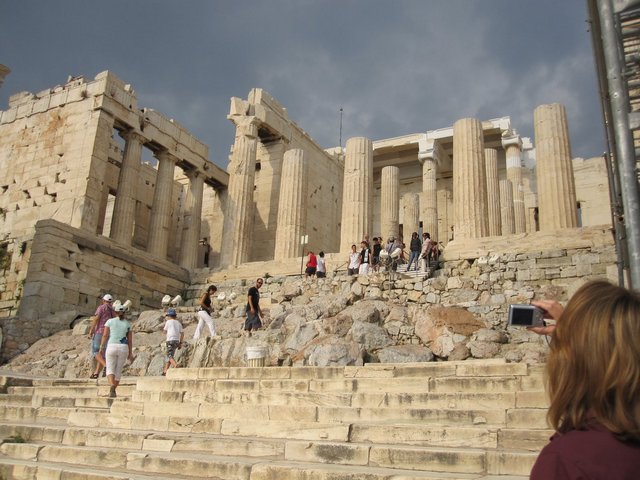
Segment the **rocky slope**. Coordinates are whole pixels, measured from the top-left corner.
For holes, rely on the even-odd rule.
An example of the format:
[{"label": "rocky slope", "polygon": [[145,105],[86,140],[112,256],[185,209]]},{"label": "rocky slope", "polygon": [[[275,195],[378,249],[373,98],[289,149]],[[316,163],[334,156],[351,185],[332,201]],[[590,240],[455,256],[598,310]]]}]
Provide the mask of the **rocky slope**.
[{"label": "rocky slope", "polygon": [[[363,294],[356,279],[316,280],[289,277],[285,279],[268,279],[263,297],[266,327],[249,338],[242,335],[246,284],[236,284],[221,288],[223,293],[215,302],[216,337],[209,337],[205,327],[205,336],[196,341],[192,338],[198,320],[193,307],[180,307],[178,317],[185,328],[185,345],[175,356],[181,366],[246,366],[245,352],[250,345],[267,347],[266,365],[357,365],[366,362],[400,363],[502,357],[510,361],[540,362],[545,360],[547,347],[543,338],[520,329],[506,329],[495,322],[459,306],[412,303],[401,296],[385,293],[384,288],[368,288],[367,292],[376,291],[375,295]],[[65,378],[87,377],[91,372],[90,343],[88,338],[89,318],[78,320],[74,328],[39,341],[4,367],[14,371]],[[161,309],[130,314],[134,327],[135,361],[125,368],[125,375],[160,375],[165,358],[163,351],[163,313]]]}]

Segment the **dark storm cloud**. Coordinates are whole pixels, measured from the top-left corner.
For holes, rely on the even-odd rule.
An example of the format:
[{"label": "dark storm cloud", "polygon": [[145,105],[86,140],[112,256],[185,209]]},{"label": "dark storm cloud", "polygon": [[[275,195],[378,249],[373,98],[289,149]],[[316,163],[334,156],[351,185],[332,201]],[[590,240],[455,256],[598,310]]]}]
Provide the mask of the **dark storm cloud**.
[{"label": "dark storm cloud", "polygon": [[584,1],[576,0],[392,1],[375,0],[169,1],[114,1],[99,3],[80,1],[27,1],[4,2],[0,8],[0,62],[13,69],[0,91],[0,108],[6,108],[8,96],[22,90],[36,92],[65,82],[68,75],[83,75],[89,79],[107,68],[135,88],[140,106],[153,108],[176,120],[210,146],[210,159],[225,166],[234,130],[227,117],[230,96],[246,97],[251,87],[261,87],[273,94],[288,111],[291,118],[324,147],[339,144],[339,108],[344,108],[342,139],[358,135],[379,139],[450,126],[459,118],[471,116],[486,119],[508,115],[522,135],[533,137],[533,109],[541,103],[560,102],[567,106],[574,156],[594,156],[603,150],[601,122]]}]

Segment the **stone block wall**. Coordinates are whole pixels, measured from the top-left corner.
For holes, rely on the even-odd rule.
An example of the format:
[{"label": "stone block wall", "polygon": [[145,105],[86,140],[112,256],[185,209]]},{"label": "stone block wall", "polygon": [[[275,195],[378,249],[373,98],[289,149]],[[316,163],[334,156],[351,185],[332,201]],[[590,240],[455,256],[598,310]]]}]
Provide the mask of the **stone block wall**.
[{"label": "stone block wall", "polygon": [[106,292],[123,301],[130,299],[135,309],[157,308],[163,295],[182,294],[189,281],[189,272],[167,261],[161,261],[141,251],[116,245],[108,239],[102,238],[52,220],[36,223],[33,239],[28,242],[29,259],[25,277],[18,290],[22,296],[15,315],[1,320],[4,339],[2,357],[6,359],[23,350],[37,340],[65,328],[77,317],[91,315],[99,303],[100,296]]}]

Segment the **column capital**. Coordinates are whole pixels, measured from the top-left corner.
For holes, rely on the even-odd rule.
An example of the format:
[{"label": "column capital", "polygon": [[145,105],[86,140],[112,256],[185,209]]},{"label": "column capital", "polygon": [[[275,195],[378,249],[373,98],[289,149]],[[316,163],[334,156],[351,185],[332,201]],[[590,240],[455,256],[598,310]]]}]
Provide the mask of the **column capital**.
[{"label": "column capital", "polygon": [[120,131],[119,134],[125,141],[136,141],[142,144],[146,141],[146,138],[139,132],[135,130],[123,130],[125,131]]},{"label": "column capital", "polygon": [[517,146],[519,150],[522,150],[522,146],[523,142],[520,136],[515,129],[507,129],[502,132],[501,137],[502,145],[505,149],[509,146]]},{"label": "column capital", "polygon": [[420,164],[424,164],[424,161],[428,159],[432,159],[439,165],[442,161],[446,155],[446,154],[440,144],[440,142],[435,139],[423,138],[425,139],[420,139],[419,144],[418,160]]},{"label": "column capital", "polygon": [[261,122],[256,116],[228,116],[228,117],[236,127],[237,133],[251,137],[257,137],[258,128]]},{"label": "column capital", "polygon": [[161,150],[154,153],[154,157],[160,161],[163,160],[168,160],[175,164],[177,163],[179,159],[172,154],[167,150]]}]

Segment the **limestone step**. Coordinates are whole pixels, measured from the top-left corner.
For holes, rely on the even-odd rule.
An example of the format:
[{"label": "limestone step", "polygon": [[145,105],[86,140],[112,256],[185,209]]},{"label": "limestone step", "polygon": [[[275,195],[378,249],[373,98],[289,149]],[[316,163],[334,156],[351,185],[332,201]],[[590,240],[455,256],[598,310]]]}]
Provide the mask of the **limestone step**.
[{"label": "limestone step", "polygon": [[175,380],[160,378],[140,378],[136,392],[194,392],[200,396],[206,396],[213,393],[268,393],[272,392],[323,393],[409,393],[413,394],[432,393],[455,393],[459,392],[476,393],[506,393],[524,391],[543,391],[542,377],[518,376],[506,376],[496,377],[481,377],[407,378],[387,378],[383,381],[377,378],[300,380],[221,379],[215,380]]},{"label": "limestone step", "polygon": [[[63,424],[47,426],[25,423],[0,424],[0,438],[9,438],[17,435],[27,441],[43,441],[73,445],[93,445],[109,448],[125,445],[129,448],[140,448],[145,440],[161,438],[175,442],[173,449],[184,450],[207,451],[213,454],[228,453],[238,455],[248,455],[247,444],[252,446],[252,455],[280,456],[284,447],[283,441],[289,438],[249,437],[234,435],[223,435],[222,422],[206,422],[179,420],[167,429],[155,433],[149,430],[139,431],[130,428],[126,430],[93,425],[86,427],[68,427]],[[496,448],[538,451],[547,443],[552,431],[544,430],[493,428],[484,426],[464,427],[440,427],[429,424],[420,425],[410,424],[377,425],[364,423],[351,425],[348,437],[348,443],[387,444],[411,445],[430,447],[451,447]]]},{"label": "limestone step", "polygon": [[[27,395],[45,397],[70,398],[85,397],[108,396],[110,387],[105,381],[99,384],[94,383],[92,384],[74,385],[64,386],[66,385],[48,386],[44,385],[38,386],[26,386],[8,387],[7,393],[13,395]],[[135,384],[125,384],[118,387],[117,391],[119,396],[126,397],[130,397],[135,389]]]},{"label": "limestone step", "polygon": [[427,472],[393,469],[351,466],[340,466],[331,464],[319,465],[310,465],[306,463],[292,462],[274,462],[270,463],[259,463],[252,468],[251,480],[336,480],[355,479],[378,480],[527,480],[529,476],[507,475],[491,475],[437,472]]},{"label": "limestone step", "polygon": [[36,419],[44,421],[51,420],[66,420],[70,414],[80,412],[91,414],[93,415],[110,411],[108,407],[63,407],[59,406],[43,407],[39,407],[15,405],[0,405],[0,417],[4,421],[35,421]]},{"label": "limestone step", "polygon": [[244,437],[231,437],[204,432],[196,433],[166,432],[158,433],[137,430],[84,428],[60,426],[42,426],[16,423],[0,425],[0,438],[17,437],[31,443],[45,442],[71,446],[90,446],[102,448],[123,448],[148,451],[164,451],[170,449],[175,452],[198,452],[216,455],[226,455],[277,458],[284,459],[285,439],[259,439]]},{"label": "limestone step", "polygon": [[[98,471],[95,466],[89,467],[84,467],[76,465],[61,465],[45,462],[39,462],[7,458],[0,455],[0,478],[16,480],[31,480],[35,479],[42,480],[142,480],[175,480],[176,476],[158,476],[157,474],[147,475],[143,473],[133,474],[125,470],[117,471],[112,468],[104,471]],[[198,477],[181,475],[180,478],[185,479],[193,479]]]},{"label": "limestone step", "polygon": [[[343,478],[352,478],[347,472],[354,467],[366,468],[407,471],[464,474],[527,475],[536,457],[535,453],[513,451],[497,452],[465,448],[454,449],[391,445],[335,444],[324,442],[287,442],[284,461],[297,462],[310,468],[322,468],[328,460],[335,467],[343,467]],[[5,443],[0,448],[2,454],[13,459],[53,463],[61,462],[76,465],[91,466],[104,469],[124,469],[138,473],[156,473],[160,475],[180,474],[188,471],[191,476],[211,478],[253,478],[253,467],[268,460],[253,457],[225,455],[221,456],[208,453],[173,452],[173,441],[149,439],[149,449],[140,451],[131,451],[125,448],[96,448],[92,446],[65,446],[41,443]],[[277,464],[278,460],[274,459],[269,464]],[[161,453],[151,452],[159,449]]]},{"label": "limestone step", "polygon": [[157,402],[178,402],[182,401],[198,403],[205,402],[215,404],[301,406],[323,406],[373,408],[378,407],[403,408],[458,408],[503,409],[519,407],[547,408],[548,402],[546,394],[541,391],[494,393],[463,393],[459,392],[437,393],[357,393],[285,392],[246,393],[240,392],[204,392],[187,390],[174,392],[166,391],[135,391],[132,395],[132,403]]},{"label": "limestone step", "polygon": [[543,370],[540,366],[521,363],[508,363],[503,359],[487,359],[483,360],[469,360],[457,362],[424,362],[400,364],[392,364],[370,363],[363,366],[322,367],[218,367],[169,369],[166,379],[180,380],[251,379],[327,379],[350,378],[372,378],[417,377],[424,378],[436,376],[441,377],[447,376],[474,377],[482,376],[521,375],[542,374]]},{"label": "limestone step", "polygon": [[0,404],[3,405],[7,404],[14,405],[32,405],[32,395],[28,394],[0,394]]}]

